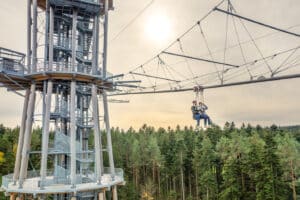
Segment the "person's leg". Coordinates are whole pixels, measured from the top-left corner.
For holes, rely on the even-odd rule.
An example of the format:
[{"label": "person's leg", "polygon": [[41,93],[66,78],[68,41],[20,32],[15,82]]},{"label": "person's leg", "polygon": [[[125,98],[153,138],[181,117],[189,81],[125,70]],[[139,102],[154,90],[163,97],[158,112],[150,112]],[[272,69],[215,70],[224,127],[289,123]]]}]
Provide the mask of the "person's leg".
[{"label": "person's leg", "polygon": [[195,117],[197,121],[197,126],[201,125],[200,124],[201,115],[200,114],[196,114]]},{"label": "person's leg", "polygon": [[203,119],[202,116],[202,114],[200,113],[198,114],[199,122],[199,126],[200,124],[200,120]]},{"label": "person's leg", "polygon": [[211,125],[211,120],[209,116],[208,117],[208,124]]},{"label": "person's leg", "polygon": [[205,113],[204,116],[208,125],[211,125],[211,121],[209,116]]}]

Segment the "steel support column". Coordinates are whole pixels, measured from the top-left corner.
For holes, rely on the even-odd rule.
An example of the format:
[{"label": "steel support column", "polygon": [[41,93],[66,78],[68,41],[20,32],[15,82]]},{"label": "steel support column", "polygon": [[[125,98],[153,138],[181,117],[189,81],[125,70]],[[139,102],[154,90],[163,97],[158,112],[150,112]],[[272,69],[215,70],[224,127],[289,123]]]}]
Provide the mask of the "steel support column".
[{"label": "steel support column", "polygon": [[54,26],[54,12],[53,7],[50,6],[50,15],[49,19],[50,17],[49,30],[49,49],[48,54],[49,52],[49,63],[48,70],[52,71],[53,69],[53,42]]},{"label": "steel support column", "polygon": [[70,104],[70,142],[71,160],[71,183],[74,187],[76,183],[76,117],[75,113],[76,105],[75,100],[76,102],[76,83],[73,79],[73,81],[71,81]]},{"label": "steel support column", "polygon": [[31,0],[27,0],[27,67],[29,73],[31,70]]},{"label": "steel support column", "polygon": [[108,21],[109,17],[108,12],[108,4],[109,4],[108,0],[103,1],[105,2],[105,8],[104,25],[104,30],[103,47],[103,77],[106,78],[107,70],[107,57],[108,41]]},{"label": "steel support column", "polygon": [[50,5],[48,2],[48,0],[46,0],[46,4],[45,17],[45,38],[44,43],[45,41],[44,57],[45,58],[44,63],[44,71],[46,71],[48,63],[47,64],[47,60],[49,49],[48,51],[49,45],[49,25]]},{"label": "steel support column", "polygon": [[76,34],[77,24],[77,20],[78,14],[76,10],[73,10],[72,28],[72,72],[75,72],[76,71],[75,67],[76,59],[76,40],[77,42]]},{"label": "steel support column", "polygon": [[98,40],[97,38],[99,34],[98,29],[99,25],[98,20],[98,16],[95,16],[94,19],[93,37],[93,41],[92,56],[92,74],[96,75],[97,74],[98,58],[97,60],[98,54],[98,50],[97,52],[98,44]]},{"label": "steel support column", "polygon": [[37,68],[37,30],[37,14],[38,16],[37,9],[37,0],[33,0],[33,14],[32,35],[32,65],[31,72],[36,72]]}]

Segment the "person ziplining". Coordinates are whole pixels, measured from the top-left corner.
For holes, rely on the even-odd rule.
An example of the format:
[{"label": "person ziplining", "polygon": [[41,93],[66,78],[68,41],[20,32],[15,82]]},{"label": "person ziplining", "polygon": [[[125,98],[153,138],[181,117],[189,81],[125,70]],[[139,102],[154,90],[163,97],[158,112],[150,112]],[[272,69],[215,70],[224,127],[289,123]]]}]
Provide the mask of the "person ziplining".
[{"label": "person ziplining", "polygon": [[200,120],[203,119],[204,123],[204,127],[208,126],[206,125],[211,125],[211,120],[209,116],[207,115],[206,111],[208,108],[206,104],[204,103],[203,88],[200,86],[198,86],[194,88],[194,91],[196,95],[195,98],[196,99],[192,102],[193,104],[191,108],[193,116],[193,119],[197,121],[197,127],[201,126],[200,125]]}]

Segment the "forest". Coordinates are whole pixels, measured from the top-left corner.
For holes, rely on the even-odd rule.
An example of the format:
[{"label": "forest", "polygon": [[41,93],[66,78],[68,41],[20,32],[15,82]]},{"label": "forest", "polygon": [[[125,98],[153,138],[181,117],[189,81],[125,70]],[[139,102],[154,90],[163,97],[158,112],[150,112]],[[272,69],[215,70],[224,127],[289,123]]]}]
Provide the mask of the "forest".
[{"label": "forest", "polygon": [[[299,199],[300,189],[300,127],[278,127],[274,125],[267,127],[244,125],[236,127],[234,123],[227,123],[222,127],[214,125],[204,130],[196,131],[192,127],[160,128],[156,129],[145,124],[138,130],[131,129],[125,130],[118,128],[113,128],[112,133],[115,167],[124,169],[126,184],[118,187],[118,194],[120,200],[198,200],[272,200]],[[19,128],[7,128],[0,124],[0,176],[13,172],[13,168]],[[34,128],[32,138],[32,149],[39,149],[41,144],[41,128]],[[31,166],[39,167],[39,158],[34,156],[31,160]],[[2,193],[0,199],[6,199]],[[103,162],[108,162],[106,157]]]}]

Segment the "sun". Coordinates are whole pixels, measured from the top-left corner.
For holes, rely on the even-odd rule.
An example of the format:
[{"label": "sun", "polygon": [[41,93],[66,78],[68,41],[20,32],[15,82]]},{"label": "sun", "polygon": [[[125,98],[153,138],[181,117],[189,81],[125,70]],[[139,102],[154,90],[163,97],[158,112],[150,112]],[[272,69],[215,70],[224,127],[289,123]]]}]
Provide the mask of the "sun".
[{"label": "sun", "polygon": [[168,38],[169,36],[170,38],[171,30],[171,24],[169,19],[166,15],[162,14],[153,14],[155,15],[150,15],[146,22],[146,26],[145,30],[148,38],[154,41],[158,42],[162,42]]}]

